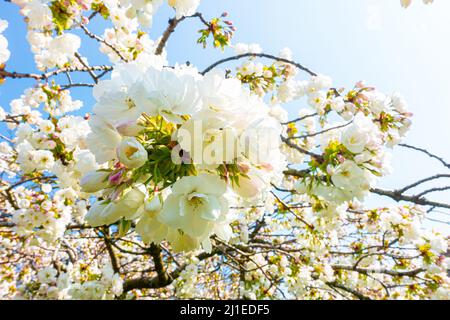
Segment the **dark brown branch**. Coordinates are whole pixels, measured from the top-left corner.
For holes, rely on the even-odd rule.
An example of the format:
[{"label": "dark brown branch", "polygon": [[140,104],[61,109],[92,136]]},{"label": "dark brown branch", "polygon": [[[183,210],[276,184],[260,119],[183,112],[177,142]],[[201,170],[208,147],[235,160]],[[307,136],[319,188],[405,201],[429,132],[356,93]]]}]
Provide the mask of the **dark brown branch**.
[{"label": "dark brown branch", "polygon": [[399,144],[399,146],[413,150],[421,152],[427,155],[432,158],[437,160],[443,165],[449,169],[450,169],[450,163],[447,163],[443,158],[436,155],[432,153],[425,149],[413,146],[406,144]]},{"label": "dark brown branch", "polygon": [[161,38],[155,51],[155,54],[158,55],[162,54],[163,51],[171,35],[175,30],[179,23],[186,19],[187,18],[194,18],[198,17],[202,23],[206,25],[208,27],[210,27],[210,25],[204,18],[201,13],[198,12],[190,16],[184,16],[178,19],[174,18],[170,19],[168,25]]},{"label": "dark brown branch", "polygon": [[295,119],[281,124],[286,125],[293,123],[299,122],[304,120],[308,118],[314,117],[318,115],[317,113],[312,113],[314,114],[309,114]]},{"label": "dark brown branch", "polygon": [[2,227],[11,228],[15,226],[15,224],[11,222],[4,221],[0,221],[0,227]]},{"label": "dark brown branch", "polygon": [[[94,84],[84,83],[71,83],[73,84],[62,85],[61,88],[62,89],[64,90],[72,88],[81,87],[86,87],[90,88],[94,87]],[[98,79],[98,76],[97,77]]]},{"label": "dark brown branch", "polygon": [[119,57],[122,61],[128,62],[128,60],[122,55],[118,49],[109,43],[105,40],[96,35],[89,31],[85,25],[81,24],[80,26],[83,31],[84,31],[86,35],[95,40],[101,43],[102,43],[114,51]]},{"label": "dark brown branch", "polygon": [[422,197],[414,196],[403,195],[400,193],[395,191],[391,191],[374,188],[375,189],[371,189],[371,192],[379,195],[389,197],[394,200],[398,202],[403,201],[414,203],[420,205],[437,207],[450,209],[450,205],[448,204],[432,201]]},{"label": "dark brown branch", "polygon": [[426,270],[421,268],[408,271],[397,271],[388,269],[380,268],[382,269],[377,269],[359,268],[351,266],[335,265],[337,266],[333,266],[333,269],[337,270],[341,270],[354,271],[359,273],[368,275],[369,274],[384,274],[389,275],[395,277],[412,277],[416,276],[420,273],[425,271]]},{"label": "dark brown branch", "polygon": [[167,273],[163,262],[162,254],[162,250],[160,246],[153,243],[152,242],[149,249],[149,253],[152,257],[154,262],[155,271],[157,272],[157,277],[158,281],[157,283],[161,284],[165,284],[169,282],[170,277]]},{"label": "dark brown branch", "polygon": [[104,239],[105,245],[109,255],[111,263],[112,268],[115,273],[120,273],[120,268],[118,263],[117,258],[111,244],[112,243],[111,240],[107,234],[109,232],[106,227],[104,230],[105,234],[104,235]]},{"label": "dark brown branch", "polygon": [[397,192],[401,194],[424,183],[435,180],[443,178],[450,178],[450,174],[439,174],[437,175],[436,175],[422,179],[407,186],[403,188],[398,190]]},{"label": "dark brown branch", "polygon": [[298,63],[290,60],[263,53],[247,53],[239,55],[238,55],[226,58],[218,61],[211,65],[201,72],[202,76],[209,72],[213,69],[221,64],[225,63],[230,61],[237,60],[248,57],[258,57],[270,59],[280,62],[284,62],[285,63],[290,64],[307,73],[312,76],[317,76],[317,74],[309,69]]},{"label": "dark brown branch", "polygon": [[332,282],[327,282],[326,284],[331,287],[340,289],[352,294],[361,300],[371,300],[370,298],[357,291],[342,284],[336,281]]},{"label": "dark brown branch", "polygon": [[310,172],[311,171],[307,169],[305,170],[287,169],[289,170],[285,170],[284,173],[286,175],[295,177],[302,178],[306,177]]},{"label": "dark brown branch", "polygon": [[[39,81],[42,80],[46,80],[53,76],[60,75],[58,74],[69,72],[88,72],[88,68],[82,67],[84,68],[72,67],[66,67],[64,68],[60,68],[53,71],[50,71],[46,73],[39,74],[29,73],[25,73],[11,72],[4,70],[0,70],[0,79],[6,78],[19,79],[34,79]],[[104,66],[93,66],[89,67],[89,70],[96,71],[105,71],[109,72],[113,69],[111,66],[107,66],[103,65]]]},{"label": "dark brown branch", "polygon": [[74,54],[77,59],[87,70],[87,71],[91,77],[94,81],[96,83],[98,83],[98,79],[96,75],[90,68],[83,59],[80,54],[76,52],[75,54]]},{"label": "dark brown branch", "polygon": [[292,214],[300,221],[307,226],[310,230],[314,230],[314,226],[313,226],[307,222],[301,217],[297,214],[277,195],[273,192],[271,192],[271,193],[276,199],[284,208],[284,209],[288,211]]},{"label": "dark brown branch", "polygon": [[450,186],[445,186],[447,187],[438,187],[429,189],[424,191],[417,195],[415,196],[419,198],[420,198],[430,193],[432,193],[446,191],[450,190]]},{"label": "dark brown branch", "polygon": [[183,17],[179,19],[173,18],[169,20],[169,24],[162,36],[155,51],[156,56],[157,55],[161,55],[171,35],[175,30],[178,24],[186,18],[184,17]]},{"label": "dark brown branch", "polygon": [[427,217],[425,218],[428,220],[434,222],[443,224],[448,225],[450,225],[450,222],[449,221],[445,221],[433,218]]},{"label": "dark brown branch", "polygon": [[56,176],[42,176],[40,177],[36,177],[23,180],[19,181],[12,185],[7,188],[6,191],[11,191],[15,188],[26,183],[34,181],[37,181],[41,183],[44,182],[55,182],[52,180],[56,179]]},{"label": "dark brown branch", "polygon": [[323,161],[323,157],[320,155],[314,153],[302,148],[299,146],[290,141],[289,139],[283,136],[281,136],[282,141],[287,144],[290,148],[292,148],[300,152],[301,153],[308,155],[312,158],[319,162],[321,162]]},{"label": "dark brown branch", "polygon": [[292,140],[297,139],[301,139],[318,136],[319,135],[335,130],[336,130],[347,127],[348,126],[352,123],[354,122],[352,121],[349,122],[345,124],[341,125],[340,125],[326,129],[313,133],[303,135],[299,136],[295,136],[287,138],[287,139]]},{"label": "dark brown branch", "polygon": [[[150,278],[148,277],[144,277],[126,280],[124,283],[123,287],[124,293],[135,289],[155,289],[165,287],[171,284],[175,279],[179,277],[180,273],[187,267],[187,264],[183,264],[165,277],[165,281],[161,281],[159,275]],[[216,247],[212,251],[211,253],[202,253],[196,257],[201,261],[207,259],[216,255],[227,250]]]}]

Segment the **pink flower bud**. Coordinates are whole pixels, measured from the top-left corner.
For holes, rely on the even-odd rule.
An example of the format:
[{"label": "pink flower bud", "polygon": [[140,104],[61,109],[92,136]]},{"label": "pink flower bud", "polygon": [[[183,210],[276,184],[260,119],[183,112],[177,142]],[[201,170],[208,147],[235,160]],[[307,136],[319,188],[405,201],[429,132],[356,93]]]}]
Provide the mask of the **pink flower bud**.
[{"label": "pink flower bud", "polygon": [[108,180],[111,185],[116,185],[120,184],[123,180],[123,176],[124,170],[122,169],[109,176]]},{"label": "pink flower bud", "polygon": [[243,174],[247,174],[248,173],[250,169],[250,165],[246,163],[238,163],[237,165],[239,169]]}]

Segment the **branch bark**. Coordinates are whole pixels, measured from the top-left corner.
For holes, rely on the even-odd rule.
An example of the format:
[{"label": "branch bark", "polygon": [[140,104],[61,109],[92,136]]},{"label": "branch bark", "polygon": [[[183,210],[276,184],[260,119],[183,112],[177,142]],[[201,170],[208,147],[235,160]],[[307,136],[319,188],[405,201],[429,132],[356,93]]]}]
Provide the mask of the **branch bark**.
[{"label": "branch bark", "polygon": [[388,197],[398,202],[403,201],[414,203],[419,205],[437,207],[443,208],[450,209],[450,205],[445,203],[437,202],[429,200],[428,199],[423,197],[403,195],[397,191],[391,191],[374,188],[375,189],[371,189],[371,192],[379,195]]},{"label": "branch bark", "polygon": [[247,53],[239,55],[238,55],[226,58],[218,61],[208,67],[201,72],[202,76],[209,72],[213,69],[221,64],[225,63],[230,61],[237,60],[248,57],[257,57],[271,59],[279,62],[283,62],[289,64],[290,64],[307,73],[312,76],[317,76],[317,74],[313,71],[298,63],[290,60],[263,53]]}]

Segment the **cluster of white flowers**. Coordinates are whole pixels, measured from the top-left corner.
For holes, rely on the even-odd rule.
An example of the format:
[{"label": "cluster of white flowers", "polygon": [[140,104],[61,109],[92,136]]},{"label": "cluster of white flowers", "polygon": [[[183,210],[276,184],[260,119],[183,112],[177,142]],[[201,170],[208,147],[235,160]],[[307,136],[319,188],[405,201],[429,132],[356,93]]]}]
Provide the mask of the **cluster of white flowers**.
[{"label": "cluster of white flowers", "polygon": [[39,48],[35,57],[38,68],[42,70],[54,67],[62,67],[75,61],[75,57],[74,55],[80,47],[81,43],[81,39],[76,35],[68,33],[66,33],[50,39],[47,41],[38,42],[33,48]]},{"label": "cluster of white flowers", "polygon": [[[138,232],[160,229],[158,240],[169,237],[175,244],[180,237],[192,247],[197,247],[200,242],[208,249],[210,235],[216,234],[228,240],[230,234],[227,215],[230,200],[237,196],[248,200],[261,198],[270,187],[270,183],[280,178],[285,162],[280,150],[281,125],[269,114],[269,109],[263,101],[242,88],[238,80],[225,78],[221,73],[211,73],[204,77],[200,76],[195,69],[183,67],[173,69],[151,66],[146,68],[135,63],[121,65],[113,71],[112,80],[101,81],[93,91],[98,103],[93,107],[96,114],[90,122],[92,132],[88,137],[88,143],[99,164],[109,162],[111,169],[90,174],[81,182],[85,191],[95,192],[104,189],[103,196],[108,200],[102,200],[92,207],[87,216],[88,221],[93,225],[110,224],[122,218],[135,219],[144,216],[138,223]],[[170,186],[172,191],[165,199],[157,190]],[[144,239],[150,240],[149,235],[141,234]],[[157,198],[163,205],[154,205]],[[158,174],[158,170],[165,170],[163,175]]]},{"label": "cluster of white flowers", "polygon": [[240,292],[241,298],[256,300],[256,299],[260,299],[268,292],[273,292],[275,290],[270,279],[276,275],[279,276],[288,278],[290,276],[292,271],[289,267],[289,263],[286,257],[283,257],[275,263],[272,255],[266,255],[259,253],[252,257],[251,261],[247,262],[244,269],[251,271],[245,273],[245,276],[240,283]]},{"label": "cluster of white flowers", "polygon": [[[350,207],[319,208],[317,204],[301,211],[303,219],[313,227],[314,234],[305,231],[304,222],[298,222],[298,230],[294,228],[295,241],[301,248],[301,256],[295,259],[295,267],[290,260],[291,256],[273,255],[271,253],[254,255],[245,267],[246,273],[240,285],[240,294],[246,298],[257,299],[263,297],[268,293],[276,295],[273,285],[274,279],[284,278],[287,288],[286,295],[302,299],[334,299],[326,291],[320,291],[336,280],[361,290],[373,290],[383,292],[381,281],[389,281],[389,276],[376,275],[376,281],[369,281],[362,275],[357,272],[335,273],[332,266],[351,266],[349,270],[356,264],[359,268],[388,269],[390,262],[379,260],[379,244],[385,242],[399,241],[399,245],[392,248],[387,254],[395,258],[400,257],[401,247],[408,247],[409,253],[402,255],[413,270],[424,270],[424,277],[434,277],[442,283],[433,296],[437,299],[447,299],[449,294],[447,271],[450,260],[444,256],[448,249],[448,240],[439,233],[431,231],[424,232],[421,228],[425,213],[422,208],[403,206],[372,210],[368,210],[366,215],[363,209],[355,204]],[[344,222],[358,218],[357,227],[365,237],[359,238],[347,237],[348,233]],[[286,230],[286,226],[277,219],[268,222],[273,233],[277,232],[277,223],[280,230]],[[404,299],[414,296],[411,291],[402,288],[396,291],[397,298]],[[353,257],[346,254],[340,255],[339,253],[353,250],[364,253]],[[349,240],[351,244],[348,249],[342,250],[344,239]],[[398,262],[398,269],[400,274],[403,267]],[[320,233],[324,236],[319,240],[316,235]],[[291,230],[297,225],[289,223]],[[309,263],[310,259],[314,259],[314,266]],[[249,219],[255,220],[255,216]]]},{"label": "cluster of white flowers", "polygon": [[[316,113],[325,119],[333,113],[339,115],[345,122],[325,123],[319,131],[324,132],[316,142],[321,151],[320,156],[313,157],[313,166],[316,173],[309,178],[299,181],[296,187],[300,193],[309,193],[319,196],[328,201],[339,203],[356,199],[363,200],[371,188],[375,186],[377,178],[390,173],[390,154],[386,152],[386,147],[391,147],[399,143],[407,132],[411,124],[411,113],[408,112],[406,103],[400,95],[396,94],[389,97],[371,88],[359,83],[346,95],[331,89],[331,79],[323,76],[315,76],[309,81],[296,81],[293,92],[292,99],[298,99],[306,94],[308,105],[313,108]],[[306,119],[299,125],[304,125],[305,133],[301,135],[296,135],[300,129],[291,126],[287,134],[292,143],[309,151],[314,144],[315,135],[309,133],[317,131],[315,124],[311,119]],[[302,110],[300,118],[309,113]]]},{"label": "cluster of white flowers", "polygon": [[[21,7],[21,13],[25,16],[28,27],[28,40],[34,53],[37,66],[40,70],[71,65],[82,67],[81,62],[74,57],[80,47],[81,41],[80,37],[72,33],[63,32],[76,23],[83,10],[93,9],[106,17],[110,17],[114,28],[105,30],[105,42],[101,42],[101,51],[108,54],[113,62],[119,60],[116,51],[121,53],[122,58],[131,60],[143,51],[152,52],[153,44],[147,34],[137,29],[151,27],[153,16],[164,0],[143,1],[138,0],[103,1],[99,3],[91,0],[85,0],[68,3],[64,1],[57,1],[51,2],[36,0],[12,0]],[[194,14],[201,0],[168,0],[168,4],[175,9],[177,19]],[[9,56],[6,39],[0,35],[0,63],[5,62]],[[7,24],[2,21],[0,25],[0,33],[6,28]],[[54,38],[51,31],[55,29],[59,32]]]},{"label": "cluster of white flowers", "polygon": [[[377,180],[391,172],[389,150],[404,138],[412,122],[406,102],[399,94],[386,95],[360,82],[348,91],[334,87],[331,77],[315,73],[293,62],[293,53],[286,47],[276,57],[263,53],[260,45],[239,43],[232,46],[239,60],[248,56],[235,70],[219,71],[216,63],[201,74],[193,65],[169,64],[163,41],[153,41],[145,30],[151,26],[154,14],[164,2],[176,10],[176,20],[196,13],[200,0],[13,0],[20,8],[28,27],[27,38],[39,69],[59,68],[42,75],[13,73],[2,65],[9,59],[8,43],[2,34],[8,23],[0,19],[0,71],[5,78],[34,78],[37,83],[11,102],[8,113],[0,107],[0,121],[15,133],[0,143],[0,279],[0,298],[100,299],[129,298],[141,292],[134,290],[136,272],[154,274],[161,288],[151,290],[160,297],[207,298],[281,298],[328,299],[356,297],[415,299],[425,298],[448,299],[450,292],[448,248],[448,239],[434,230],[423,230],[426,208],[407,205],[367,209],[362,202],[376,188]],[[100,50],[114,65],[89,69],[91,83],[77,83],[71,72],[87,72],[88,60],[78,54],[82,40],[71,31],[77,28],[99,42]],[[225,13],[209,22],[195,14],[208,27],[200,31],[199,45],[213,35],[213,46],[225,49],[235,28]],[[92,87],[96,102],[91,113],[84,116],[69,115],[84,105],[69,92],[75,86]],[[100,38],[87,29],[92,18],[106,18],[108,25]],[[301,107],[291,121],[285,103],[293,102]],[[160,281],[159,254],[170,281]],[[67,73],[68,85],[58,85],[61,72]],[[156,267],[148,269],[148,255],[152,256]],[[310,74],[310,79],[300,78],[300,69]],[[171,19],[168,31],[178,22]],[[404,8],[412,2],[402,0]]]},{"label": "cluster of white flowers", "polygon": [[[410,6],[412,2],[412,0],[400,0],[402,7],[406,8]],[[434,0],[423,0],[424,5],[425,4],[429,4],[433,3]]]},{"label": "cluster of white flowers", "polygon": [[177,296],[187,298],[197,295],[197,290],[196,285],[198,281],[199,272],[199,266],[200,262],[197,258],[193,257],[187,257],[186,261],[187,267],[181,272],[179,277],[176,281],[175,287],[177,288]]},{"label": "cluster of white flowers", "polygon": [[49,195],[52,189],[50,185],[43,184],[44,192],[40,193],[31,191],[21,187],[17,188],[14,193],[19,209],[14,212],[13,219],[16,233],[21,236],[26,236],[33,233],[46,241],[51,242],[62,236],[66,229],[66,226],[71,220],[72,207],[66,205],[65,190],[58,190],[54,196]]},{"label": "cluster of white flowers", "polygon": [[[70,169],[77,171],[81,174],[98,167],[94,157],[86,149],[86,138],[90,131],[87,121],[81,117],[75,116],[65,116],[57,120],[38,120],[36,126],[26,123],[20,124],[17,128],[17,139],[16,141],[18,154],[17,161],[24,172],[29,173],[35,170],[46,170],[50,172],[54,169],[59,173],[61,165],[67,166],[70,161],[74,161],[74,167]],[[62,185],[66,184],[62,179]]]},{"label": "cluster of white flowers", "polygon": [[123,281],[118,273],[114,273],[110,265],[106,265],[103,269],[101,273],[100,279],[87,281],[81,283],[79,282],[71,283],[69,282],[65,289],[72,299],[81,300],[102,300],[107,299],[109,300],[119,296],[123,293]]},{"label": "cluster of white flowers", "polygon": [[[120,0],[118,1],[104,1],[105,6],[107,7],[112,21],[116,29],[135,30],[139,25],[143,28],[151,27],[154,15],[162,4],[164,0],[141,1],[143,0]],[[167,3],[176,10],[176,18],[179,19],[185,16],[193,15],[196,11],[200,3],[200,0],[167,0]]]},{"label": "cluster of white flowers", "polygon": [[13,2],[21,7],[21,12],[27,19],[28,24],[30,29],[35,29],[50,30],[53,26],[52,17],[52,13],[46,1],[34,0],[16,0],[11,2]]},{"label": "cluster of white flowers", "polygon": [[[267,66],[260,62],[255,62],[254,58],[245,61],[242,65],[237,67],[237,73],[236,77],[244,84],[249,84],[250,89],[255,93],[262,97],[268,92],[276,90],[278,95],[272,97],[272,104],[288,102],[294,99],[296,94],[295,89],[296,82],[294,78],[298,73],[297,68],[291,64],[283,61],[277,61],[272,64]],[[233,46],[237,55],[248,54],[261,54],[262,48],[257,44],[251,44],[239,43]],[[278,57],[289,61],[292,60],[292,51],[288,48],[284,48],[279,52]],[[281,83],[276,82],[281,78]]]},{"label": "cluster of white flowers", "polygon": [[[2,170],[10,174],[18,168],[26,176],[25,181],[43,183],[38,191],[25,188],[26,184],[14,189],[12,195],[17,208],[9,207],[16,225],[16,232],[23,236],[34,234],[48,241],[53,241],[63,235],[65,228],[73,218],[79,219],[84,216],[88,204],[84,199],[85,195],[80,191],[79,181],[82,176],[91,171],[99,168],[94,156],[87,148],[86,138],[90,131],[89,122],[82,117],[62,114],[78,109],[81,105],[80,101],[72,99],[68,91],[43,85],[38,87],[27,89],[21,97],[11,102],[11,112],[3,114],[2,119],[15,119],[6,123],[10,129],[15,129],[16,136],[11,142],[14,148],[6,142],[1,143],[1,154]],[[44,103],[43,109],[51,115],[49,119],[44,119],[38,109]],[[52,192],[52,185],[57,186],[59,190]]]},{"label": "cluster of white flowers", "polygon": [[250,53],[254,53],[257,54],[262,52],[262,49],[260,45],[256,43],[247,44],[245,43],[238,43],[233,46],[236,54],[238,55]]},{"label": "cluster of white flowers", "polygon": [[[123,59],[129,61],[134,60],[145,52],[145,59],[154,59],[157,57],[152,55],[155,49],[154,42],[149,38],[148,34],[142,31],[142,28],[148,28],[152,26],[153,17],[163,2],[163,0],[144,1],[138,0],[121,0],[119,1],[104,1],[104,5],[108,10],[114,28],[106,29],[103,35],[105,42],[101,43],[100,48],[101,52],[107,54],[111,61],[115,63]],[[176,17],[177,19],[194,14],[201,0],[167,0],[168,4],[176,10]]]},{"label": "cluster of white flowers", "polygon": [[14,164],[14,152],[12,147],[6,142],[1,142],[0,145],[0,172],[7,175],[12,179],[15,175],[15,171],[13,170],[17,168],[18,167]]},{"label": "cluster of white flowers", "polygon": [[[26,18],[28,26],[28,40],[35,55],[36,64],[40,70],[71,65],[82,67],[81,63],[74,55],[80,47],[81,41],[79,36],[71,33],[62,33],[77,23],[86,23],[83,19],[79,19],[81,14],[84,10],[95,10],[105,17],[109,17],[114,28],[106,29],[103,36],[105,40],[100,43],[100,51],[107,54],[112,61],[116,62],[122,59],[133,60],[143,52],[153,53],[154,49],[153,41],[140,29],[151,27],[154,15],[164,0],[143,1],[137,0],[102,1],[83,0],[70,3],[60,0],[51,2],[36,0],[12,0],[21,7],[21,12]],[[177,19],[194,14],[201,0],[167,0],[168,4],[175,9]],[[0,64],[4,57],[6,61],[9,56],[5,39],[0,34]],[[59,34],[55,37],[52,36],[52,30],[57,30]],[[4,29],[2,21],[0,32]],[[86,62],[86,58],[81,58]]]},{"label": "cluster of white flowers", "polygon": [[[35,55],[35,59],[38,69],[43,70],[55,67],[63,67],[69,64],[73,64],[80,66],[78,61],[74,55],[78,50],[81,44],[81,40],[78,36],[71,33],[63,33],[53,37],[50,31],[57,27],[61,30],[69,27],[72,23],[71,19],[62,21],[62,17],[54,17],[50,8],[50,4],[55,7],[59,2],[49,4],[47,1],[33,0],[16,0],[12,1],[21,7],[21,13],[25,16],[28,27],[28,33],[27,38]],[[60,10],[61,14],[65,13],[64,17],[71,16],[76,16],[80,12],[82,5],[87,6],[82,2],[69,7],[64,10]],[[55,21],[65,25],[55,26]]]},{"label": "cluster of white flowers", "polygon": [[104,2],[109,11],[112,22],[117,29],[134,30],[138,24],[145,28],[152,26],[153,15],[159,8],[163,1],[161,0],[148,1],[132,0],[122,0],[118,1],[106,1]]},{"label": "cluster of white flowers", "polygon": [[[164,61],[162,57],[153,55],[155,48],[155,43],[149,38],[148,34],[141,32],[126,32],[122,29],[110,28],[105,30],[104,35],[107,45],[105,43],[101,43],[100,47],[100,51],[108,56],[113,63],[118,63],[122,58],[128,61],[135,60],[136,57],[141,60],[148,59],[153,59],[161,61]],[[111,48],[114,47],[114,50]]]},{"label": "cluster of white flowers", "polygon": [[[143,32],[140,28],[146,28],[151,26],[154,14],[162,3],[162,0],[150,1],[120,0],[122,1],[105,1],[104,3],[109,13],[114,28],[106,28],[102,37],[106,40],[100,44],[100,51],[108,56],[111,61],[115,63],[123,59],[129,61],[134,60],[143,53],[148,53],[150,54],[154,52],[154,43],[149,37],[147,33]],[[149,56],[144,57],[149,59]]]},{"label": "cluster of white flowers", "polygon": [[[37,274],[37,288],[19,288],[18,297],[25,297],[30,294],[41,299],[56,299],[61,300],[65,299],[84,300],[111,300],[119,296],[123,293],[123,281],[119,274],[113,272],[112,268],[108,264],[100,270],[97,268],[90,268],[90,273],[89,280],[83,280],[84,276],[80,271],[80,267],[69,263],[64,272],[58,272],[58,270],[51,266],[43,267]],[[33,292],[28,291],[33,290]]]},{"label": "cluster of white flowers", "polygon": [[177,19],[178,19],[184,16],[188,16],[193,15],[196,11],[200,3],[200,0],[168,0],[168,4],[173,7],[176,11],[176,15]]},{"label": "cluster of white flowers", "polygon": [[0,66],[6,63],[10,56],[10,52],[8,49],[8,42],[7,40],[2,34],[8,26],[8,22],[0,19]]},{"label": "cluster of white flowers", "polygon": [[[44,85],[40,85],[32,88],[26,89],[19,99],[14,99],[10,104],[11,108],[10,115],[14,117],[20,117],[30,124],[37,124],[42,116],[38,110],[42,105],[42,109],[53,117],[59,117],[67,113],[80,109],[83,105],[82,101],[78,100],[73,100],[69,90],[63,90],[58,86],[51,86],[46,84]],[[14,129],[17,125],[16,122],[12,122],[7,124],[10,129]]]}]

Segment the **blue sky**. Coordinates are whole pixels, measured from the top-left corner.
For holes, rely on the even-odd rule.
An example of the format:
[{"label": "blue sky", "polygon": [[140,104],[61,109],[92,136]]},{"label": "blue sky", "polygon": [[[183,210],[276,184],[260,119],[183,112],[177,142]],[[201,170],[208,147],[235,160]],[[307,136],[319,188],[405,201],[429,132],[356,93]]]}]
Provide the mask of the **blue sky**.
[{"label": "blue sky", "polygon": [[[267,0],[203,0],[199,10],[208,18],[220,15],[224,11],[229,12],[229,17],[238,29],[233,42],[258,42],[265,52],[275,54],[285,47],[291,48],[297,61],[320,73],[332,76],[337,87],[350,87],[359,80],[363,80],[387,93],[398,91],[405,96],[414,115],[414,125],[407,139],[407,143],[422,146],[450,160],[449,142],[450,138],[450,0],[436,0],[430,7],[417,0],[406,10],[400,7],[399,0]],[[231,50],[221,54],[220,50],[203,49],[195,44],[198,30],[201,26],[198,21],[191,20],[181,23],[167,45],[170,63],[190,61],[202,69],[219,58],[231,55]],[[6,32],[12,56],[7,65],[8,71],[28,72],[34,69],[34,62],[28,45],[25,40],[25,25],[20,17],[16,6],[2,1],[0,5],[0,18],[9,20],[10,26]],[[414,153],[399,149],[394,152],[393,162],[395,173],[382,181],[381,186],[387,188],[403,185],[430,174],[445,172],[442,168],[433,161]],[[10,100],[18,97],[27,86],[32,85],[34,81],[14,80],[0,87],[0,105],[7,109]],[[156,15],[150,35],[155,40],[166,27],[168,18],[173,15],[173,10],[165,6]],[[91,64],[107,62],[98,52],[97,42],[89,40],[82,45],[81,54],[88,56]],[[75,89],[72,94],[86,103],[83,112],[89,112],[93,101],[87,89]],[[94,31],[100,31],[103,26],[102,21],[94,21],[90,28]],[[290,113],[294,114],[302,107],[301,103],[288,105]],[[437,200],[447,200],[449,195],[443,193],[430,197]],[[433,225],[450,234],[449,226]],[[369,202],[374,205],[387,202],[373,198]]]}]

